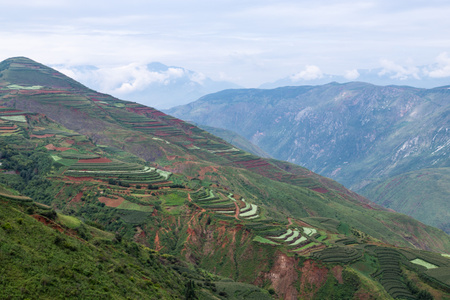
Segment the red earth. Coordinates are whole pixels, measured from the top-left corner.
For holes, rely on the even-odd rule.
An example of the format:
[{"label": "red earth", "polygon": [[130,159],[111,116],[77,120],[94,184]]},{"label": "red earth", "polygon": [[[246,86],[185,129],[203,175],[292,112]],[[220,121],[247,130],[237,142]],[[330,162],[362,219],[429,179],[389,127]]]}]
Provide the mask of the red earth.
[{"label": "red earth", "polygon": [[78,160],[78,163],[109,163],[113,161],[107,158],[101,157],[103,158],[87,159],[82,159]]},{"label": "red earth", "polygon": [[39,138],[44,138],[51,137],[55,136],[55,134],[51,134],[37,135],[31,134],[30,137]]},{"label": "red earth", "polygon": [[105,203],[106,206],[111,207],[115,207],[113,208],[120,206],[125,200],[125,199],[119,196],[112,196],[116,198],[115,199],[106,197],[99,197],[99,201],[102,203]]},{"label": "red earth", "polygon": [[62,151],[71,150],[69,149],[75,150],[74,148],[62,147],[57,147],[52,144],[48,144],[50,145],[46,145],[45,148],[48,150],[58,151]]}]

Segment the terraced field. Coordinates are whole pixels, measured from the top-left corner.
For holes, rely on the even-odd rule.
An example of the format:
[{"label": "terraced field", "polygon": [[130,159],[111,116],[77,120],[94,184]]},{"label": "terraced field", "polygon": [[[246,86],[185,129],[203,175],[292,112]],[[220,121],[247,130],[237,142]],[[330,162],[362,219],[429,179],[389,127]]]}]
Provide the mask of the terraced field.
[{"label": "terraced field", "polygon": [[336,247],[331,247],[312,254],[312,256],[325,262],[336,263],[349,263],[357,260],[362,258],[362,254],[360,250],[350,247],[334,246]]},{"label": "terraced field", "polygon": [[128,163],[117,160],[111,160],[107,158],[89,158],[87,159],[81,159],[76,163],[72,165],[65,171],[64,175],[74,177],[96,177],[97,179],[106,180],[113,178],[119,180],[123,183],[134,184],[149,184],[156,185],[167,182],[171,174],[170,172],[166,172],[152,167],[144,166],[138,164]]},{"label": "terraced field", "polygon": [[402,280],[402,271],[400,267],[400,263],[401,257],[398,251],[388,248],[377,247],[374,250],[380,266],[378,271],[374,275],[383,286],[388,293],[394,298],[411,299],[415,299],[415,298]]}]

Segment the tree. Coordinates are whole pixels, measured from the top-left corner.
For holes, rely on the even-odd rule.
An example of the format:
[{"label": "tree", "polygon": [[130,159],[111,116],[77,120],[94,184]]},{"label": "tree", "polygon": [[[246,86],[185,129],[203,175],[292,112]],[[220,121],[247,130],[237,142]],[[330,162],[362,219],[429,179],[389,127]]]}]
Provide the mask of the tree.
[{"label": "tree", "polygon": [[195,292],[193,280],[189,280],[186,284],[185,294],[185,298],[186,300],[197,299]]}]

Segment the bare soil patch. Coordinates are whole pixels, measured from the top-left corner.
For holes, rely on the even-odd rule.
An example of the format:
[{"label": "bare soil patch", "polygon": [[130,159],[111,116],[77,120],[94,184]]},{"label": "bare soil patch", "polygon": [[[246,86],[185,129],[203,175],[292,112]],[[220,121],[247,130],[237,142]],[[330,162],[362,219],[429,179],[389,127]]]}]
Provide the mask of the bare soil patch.
[{"label": "bare soil patch", "polygon": [[109,207],[117,207],[122,204],[125,200],[125,199],[119,196],[111,196],[115,198],[101,197],[99,197],[99,201]]}]

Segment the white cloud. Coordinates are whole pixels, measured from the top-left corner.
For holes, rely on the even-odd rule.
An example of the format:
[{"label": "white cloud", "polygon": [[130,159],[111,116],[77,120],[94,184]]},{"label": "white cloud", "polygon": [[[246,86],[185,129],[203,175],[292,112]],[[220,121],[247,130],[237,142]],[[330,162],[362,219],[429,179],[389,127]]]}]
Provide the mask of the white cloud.
[{"label": "white cloud", "polygon": [[420,79],[419,75],[420,71],[418,67],[414,66],[405,67],[395,63],[395,62],[386,59],[382,59],[380,62],[383,69],[377,74],[380,76],[386,75],[390,75],[391,80],[392,79],[396,79],[405,80],[411,77],[415,78],[416,79]]},{"label": "white cloud", "polygon": [[307,65],[304,70],[291,76],[291,80],[295,81],[306,80],[311,80],[318,79],[323,77],[323,74],[319,67],[318,67],[314,65]]},{"label": "white cloud", "polygon": [[450,77],[450,59],[447,52],[443,52],[436,58],[437,64],[436,66],[426,68],[423,70],[426,75],[432,78],[439,78]]},{"label": "white cloud", "polygon": [[144,90],[153,84],[162,85],[168,85],[174,81],[187,76],[190,80],[201,84],[207,77],[202,74],[188,71],[183,68],[174,67],[170,67],[165,70],[159,71],[152,71],[148,69],[146,64],[135,63],[117,67],[91,68],[72,66],[57,66],[56,69],[68,76],[75,79],[92,88],[102,92],[120,95],[124,95],[130,93]]},{"label": "white cloud", "polygon": [[349,80],[353,80],[357,79],[360,75],[358,71],[356,70],[358,69],[352,69],[354,70],[349,70],[345,71],[344,77]]},{"label": "white cloud", "polygon": [[190,73],[189,79],[192,81],[197,83],[201,85],[203,84],[207,77],[202,73],[199,73],[195,72],[191,74]]}]

